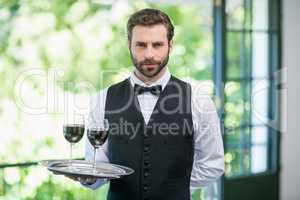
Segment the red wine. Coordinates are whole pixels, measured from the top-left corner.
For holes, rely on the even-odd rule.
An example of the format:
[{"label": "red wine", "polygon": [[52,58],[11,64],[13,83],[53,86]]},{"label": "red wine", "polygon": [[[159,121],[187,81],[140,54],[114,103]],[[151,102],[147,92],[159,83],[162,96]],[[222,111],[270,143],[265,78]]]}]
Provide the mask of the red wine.
[{"label": "red wine", "polygon": [[68,125],[64,125],[63,128],[64,136],[67,141],[71,143],[76,143],[80,141],[84,134],[84,125],[78,124],[66,124]]},{"label": "red wine", "polygon": [[89,129],[87,131],[87,136],[90,142],[93,146],[94,148],[98,148],[99,146],[103,145],[107,138],[108,132],[105,130]]}]

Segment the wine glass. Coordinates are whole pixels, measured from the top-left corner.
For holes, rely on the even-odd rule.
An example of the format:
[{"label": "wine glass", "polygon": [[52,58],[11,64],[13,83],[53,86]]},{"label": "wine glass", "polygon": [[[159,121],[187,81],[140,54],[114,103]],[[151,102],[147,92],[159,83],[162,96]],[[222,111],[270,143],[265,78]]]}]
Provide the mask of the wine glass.
[{"label": "wine glass", "polygon": [[94,148],[93,167],[93,172],[95,175],[96,171],[96,157],[97,149],[102,145],[103,145],[107,138],[108,134],[109,124],[107,119],[100,119],[102,120],[98,120],[89,125],[88,129],[87,130],[87,136],[89,141]]},{"label": "wine glass", "polygon": [[84,116],[80,114],[74,113],[69,113],[65,114],[63,129],[64,136],[66,140],[70,143],[70,155],[69,164],[71,168],[72,160],[72,151],[73,145],[81,140],[84,134],[84,128],[85,130],[84,121]]}]

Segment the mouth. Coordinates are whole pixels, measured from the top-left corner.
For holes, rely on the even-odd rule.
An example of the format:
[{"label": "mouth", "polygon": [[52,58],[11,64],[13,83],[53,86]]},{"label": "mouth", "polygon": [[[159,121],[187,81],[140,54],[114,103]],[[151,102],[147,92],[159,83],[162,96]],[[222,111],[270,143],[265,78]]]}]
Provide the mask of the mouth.
[{"label": "mouth", "polygon": [[153,71],[157,65],[158,64],[145,64],[147,70],[149,71]]}]

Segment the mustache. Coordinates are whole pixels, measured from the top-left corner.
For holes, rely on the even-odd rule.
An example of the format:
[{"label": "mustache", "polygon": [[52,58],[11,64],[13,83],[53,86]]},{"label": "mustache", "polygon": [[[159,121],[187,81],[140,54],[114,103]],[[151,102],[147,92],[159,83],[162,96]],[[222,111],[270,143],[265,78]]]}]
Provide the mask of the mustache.
[{"label": "mustache", "polygon": [[160,61],[156,61],[153,59],[147,59],[145,60],[140,62],[140,65],[145,65],[156,64],[160,64],[161,62]]}]

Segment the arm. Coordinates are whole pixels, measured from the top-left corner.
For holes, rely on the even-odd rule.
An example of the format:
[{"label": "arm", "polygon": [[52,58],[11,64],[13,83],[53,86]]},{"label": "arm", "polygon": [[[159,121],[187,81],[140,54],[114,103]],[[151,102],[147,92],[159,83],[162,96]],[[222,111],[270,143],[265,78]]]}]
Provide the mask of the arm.
[{"label": "arm", "polygon": [[[77,180],[84,186],[94,190],[97,189],[109,181],[106,179],[81,179]],[[107,157],[107,141],[101,146],[103,147],[98,148],[96,156],[96,162],[109,162],[108,158]],[[93,151],[94,151],[92,146],[89,142],[87,138],[86,140],[85,151],[85,160],[92,162],[93,162]]]},{"label": "arm", "polygon": [[[86,122],[86,128],[87,128],[95,121],[97,121],[93,119],[100,118],[104,118],[105,107],[105,103],[107,91],[107,89],[105,89],[101,91],[96,95],[92,97],[91,97],[89,105],[89,110]],[[79,179],[80,183],[84,186],[94,190],[100,187],[106,183],[107,183],[107,179]],[[101,147],[97,149],[96,160],[96,162],[109,162],[107,155],[107,140]],[[84,138],[86,139],[85,146],[85,160],[92,162],[93,162],[94,150],[93,146],[89,142],[87,137]]]},{"label": "arm", "polygon": [[195,135],[194,136],[194,143],[195,141],[194,150],[194,160],[190,183],[190,187],[192,191],[200,187],[207,186],[218,179],[224,172],[224,152],[222,138],[220,128],[220,123],[216,109],[215,105],[209,96],[205,95],[201,95],[196,98],[192,96],[192,111]]}]

